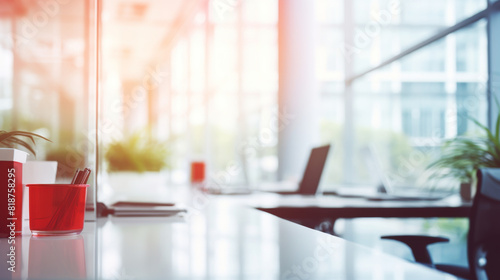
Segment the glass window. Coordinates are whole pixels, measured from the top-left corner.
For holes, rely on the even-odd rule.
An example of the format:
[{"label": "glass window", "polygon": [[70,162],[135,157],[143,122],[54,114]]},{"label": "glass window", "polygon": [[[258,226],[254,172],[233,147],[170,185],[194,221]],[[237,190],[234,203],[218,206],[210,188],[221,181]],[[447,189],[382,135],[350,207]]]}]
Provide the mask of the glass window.
[{"label": "glass window", "polygon": [[[103,100],[103,109],[116,102],[118,110],[103,110],[102,115],[110,120],[117,121],[119,132],[103,143],[103,150],[107,151],[113,143],[121,143],[136,133],[167,145],[169,166],[160,172],[162,185],[189,183],[189,162],[201,160],[207,164],[208,178],[219,184],[236,184],[276,179],[277,161],[277,134],[273,130],[270,142],[262,141],[262,135],[268,132],[269,124],[277,114],[278,69],[277,38],[278,1],[259,0],[238,2],[234,5],[213,0],[207,8],[202,5],[194,5],[188,15],[181,15],[182,25],[168,19],[169,15],[152,19],[147,11],[140,19],[121,18],[115,4],[105,1],[103,9],[103,50],[102,70],[103,76],[103,90],[107,93]],[[166,1],[148,1],[147,10],[169,10],[168,14],[177,15],[182,11],[181,7],[166,7]],[[103,158],[108,172],[108,198],[114,198],[119,191],[112,186],[118,172],[112,172],[108,160]],[[151,71],[161,78],[152,88],[144,87],[143,80],[150,80]],[[243,158],[242,147],[250,147],[253,152]],[[160,38],[148,42],[147,46],[134,36],[142,38]],[[161,193],[155,197],[151,194],[149,199],[161,199]],[[237,171],[225,176],[234,166]],[[126,100],[134,101],[127,107]],[[122,110],[119,106],[126,106],[128,110]],[[136,198],[138,194],[129,193]]]},{"label": "glass window", "polygon": [[[486,78],[487,69],[486,58],[486,26],[484,21],[480,21],[475,24],[451,34],[446,37],[356,81],[353,86],[356,130],[356,151],[361,151],[365,145],[372,145],[377,150],[387,174],[399,185],[424,184],[422,173],[429,162],[439,156],[440,146],[443,139],[465,134],[472,135],[479,131],[466,117],[472,117],[485,124],[487,123]],[[368,172],[363,174],[363,152],[356,157],[357,177],[366,183],[375,180]],[[465,70],[457,61],[469,61]]]},{"label": "glass window", "polygon": [[[102,80],[104,109],[101,115],[112,123],[118,133],[109,133],[104,143],[105,147],[138,131],[146,131],[147,136],[168,143],[170,167],[165,171],[163,180],[172,184],[186,184],[189,177],[189,163],[199,158],[206,162],[212,177],[224,172],[234,163],[239,171],[230,176],[229,184],[250,183],[275,180],[277,167],[277,132],[272,130],[268,141],[264,137],[277,113],[278,85],[278,0],[240,1],[221,10],[213,0],[208,7],[198,6],[183,10],[187,13],[180,18],[187,24],[174,24],[169,15],[152,17],[139,11],[132,17],[110,2],[105,1],[103,8],[103,42]],[[440,31],[484,9],[487,2],[474,0],[432,1],[357,0],[352,2],[352,14],[344,14],[350,6],[343,0],[316,0],[316,75],[321,95],[319,139],[323,142],[334,142],[335,147],[326,171],[324,184],[331,185],[353,179],[359,183],[372,183],[376,178],[371,174],[362,151],[369,143],[375,143],[387,172],[397,172],[397,168],[417,152],[425,154],[414,171],[400,182],[416,180],[419,173],[436,153],[442,140],[457,135],[475,133],[475,128],[465,116],[470,116],[486,122],[486,105],[485,84],[487,79],[486,38],[486,21],[482,20],[458,31],[354,82],[351,92],[346,93],[346,71],[348,76],[359,73],[376,65]],[[149,79],[151,71],[158,73],[157,87],[145,87],[143,81]],[[164,2],[151,0],[146,11],[165,9]],[[354,144],[354,150],[345,153],[343,146],[347,140]],[[354,167],[348,167],[343,164],[347,156],[353,159]],[[242,147],[251,147],[252,153],[245,155],[241,152]],[[179,14],[180,7],[171,7],[171,15]],[[347,31],[353,34],[352,42],[345,42],[349,37]],[[353,19],[353,26],[345,26],[349,19]],[[346,127],[344,123],[353,123],[352,127]]]},{"label": "glass window", "polygon": [[[465,0],[447,1],[435,1],[431,0],[419,1],[406,0],[402,1],[388,0],[357,0],[352,3],[355,22],[353,33],[353,42],[349,43],[350,48],[356,55],[354,70],[358,72],[368,69],[389,58],[445,28],[453,25],[468,17],[486,8],[486,1]],[[438,49],[429,52],[438,56],[444,51],[435,46]],[[422,65],[427,63],[422,61]]]}]

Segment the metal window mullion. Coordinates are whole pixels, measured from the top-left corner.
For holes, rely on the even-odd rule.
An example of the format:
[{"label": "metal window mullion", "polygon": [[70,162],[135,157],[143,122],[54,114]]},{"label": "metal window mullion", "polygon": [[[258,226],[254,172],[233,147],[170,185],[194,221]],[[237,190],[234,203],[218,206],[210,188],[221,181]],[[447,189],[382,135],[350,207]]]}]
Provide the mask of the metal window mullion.
[{"label": "metal window mullion", "polygon": [[488,46],[488,78],[487,89],[488,111],[488,126],[493,129],[500,110],[496,101],[500,101],[500,55],[498,51],[500,48],[500,10],[496,9],[499,5],[500,1],[489,3],[489,8],[491,11],[488,16],[487,30]]},{"label": "metal window mullion", "polygon": [[410,47],[400,53],[369,69],[365,71],[350,77],[346,79],[346,83],[352,83],[353,81],[362,77],[381,68],[390,64],[404,57],[433,43],[438,40],[443,38],[448,35],[456,31],[466,27],[478,21],[483,18],[487,17],[489,13],[500,6],[500,1],[488,5],[489,7],[463,20],[456,24],[441,31],[425,40]]}]

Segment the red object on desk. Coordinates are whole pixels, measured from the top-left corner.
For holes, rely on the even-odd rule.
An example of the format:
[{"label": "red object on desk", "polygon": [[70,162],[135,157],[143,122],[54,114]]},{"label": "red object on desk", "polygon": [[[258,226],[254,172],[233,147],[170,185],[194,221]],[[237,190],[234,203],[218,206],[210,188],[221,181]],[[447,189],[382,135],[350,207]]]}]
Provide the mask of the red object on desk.
[{"label": "red object on desk", "polygon": [[29,241],[28,279],[87,279],[86,267],[84,238],[80,235],[69,235],[71,236],[43,237],[32,236]]},{"label": "red object on desk", "polygon": [[195,162],[191,162],[191,183],[200,183],[204,182],[205,178],[205,163],[200,161],[193,161]]},{"label": "red object on desk", "polygon": [[7,237],[21,235],[22,231],[22,209],[23,193],[22,178],[23,164],[26,161],[27,153],[15,149],[5,148],[0,148],[0,237]]},{"label": "red object on desk", "polygon": [[34,235],[52,235],[78,233],[83,230],[86,201],[86,192],[89,185],[83,184],[28,184],[30,191],[29,211],[30,213],[30,229]]}]

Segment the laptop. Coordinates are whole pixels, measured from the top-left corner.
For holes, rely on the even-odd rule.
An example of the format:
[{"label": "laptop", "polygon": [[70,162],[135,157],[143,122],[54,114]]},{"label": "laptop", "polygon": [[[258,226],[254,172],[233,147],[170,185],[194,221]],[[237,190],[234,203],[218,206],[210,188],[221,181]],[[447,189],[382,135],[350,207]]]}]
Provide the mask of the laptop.
[{"label": "laptop", "polygon": [[315,195],[317,192],[326,161],[330,149],[330,145],[326,145],[312,149],[301,181],[296,191],[276,192],[275,193],[286,195],[296,194],[305,195]]},{"label": "laptop", "polygon": [[[323,171],[330,148],[330,144],[325,146],[317,147],[312,149],[301,181],[296,191],[275,191],[267,189],[262,189],[257,191],[264,192],[270,192],[285,195],[297,194],[306,195],[315,195],[317,192],[319,184]],[[229,187],[217,190],[209,190],[209,193],[213,194],[232,195],[249,194],[258,190],[252,190],[247,187]]]},{"label": "laptop", "polygon": [[363,198],[374,201],[429,201],[440,200],[450,195],[450,192],[441,192],[437,191],[423,190],[414,186],[402,186],[395,189],[389,177],[383,170],[381,166],[380,160],[373,146],[363,148],[366,161],[369,169],[374,176],[378,177],[379,184],[371,187],[372,192],[363,194],[352,188],[342,188],[337,191],[333,191],[323,192],[324,195],[333,195],[350,198]]}]

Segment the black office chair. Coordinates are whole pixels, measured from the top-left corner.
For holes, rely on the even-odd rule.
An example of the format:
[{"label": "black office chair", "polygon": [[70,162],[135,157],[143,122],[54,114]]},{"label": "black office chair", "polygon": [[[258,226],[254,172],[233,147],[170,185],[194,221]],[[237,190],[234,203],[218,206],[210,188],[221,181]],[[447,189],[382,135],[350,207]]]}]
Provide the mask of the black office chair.
[{"label": "black office chair", "polygon": [[399,241],[407,245],[411,248],[415,261],[466,279],[474,279],[481,280],[485,279],[494,280],[500,279],[500,168],[485,168],[477,171],[477,191],[473,203],[469,219],[469,231],[467,243],[467,250],[469,267],[461,267],[452,265],[438,264],[433,264],[431,257],[427,249],[428,245],[440,242],[445,242],[450,241],[446,238],[441,237],[419,236],[384,236],[381,238]]}]

